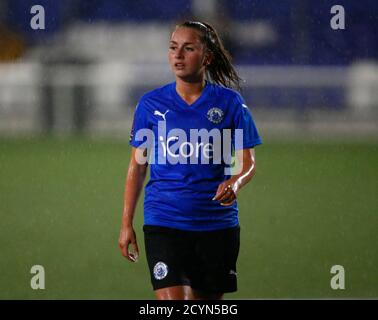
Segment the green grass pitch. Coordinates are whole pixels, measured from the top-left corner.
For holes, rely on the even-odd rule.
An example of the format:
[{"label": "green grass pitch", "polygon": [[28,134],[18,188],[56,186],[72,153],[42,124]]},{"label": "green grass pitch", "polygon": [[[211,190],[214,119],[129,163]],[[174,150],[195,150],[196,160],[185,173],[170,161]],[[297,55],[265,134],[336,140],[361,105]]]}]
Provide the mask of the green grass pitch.
[{"label": "green grass pitch", "polygon": [[[139,263],[130,263],[121,256],[117,244],[122,210],[124,182],[130,149],[125,141],[110,140],[41,138],[0,138],[0,299],[153,299],[144,250],[142,229],[143,220],[142,203],[140,199],[135,223],[141,254]],[[257,173],[253,181],[242,190],[239,197],[241,232],[241,248],[238,263],[239,292],[226,295],[228,299],[271,298],[323,298],[378,297],[378,145],[369,143],[282,143],[266,140],[256,149]],[[30,284],[32,276],[30,270],[33,265],[43,265],[46,273],[45,290],[32,290]],[[330,286],[332,275],[329,271],[333,265],[342,265],[345,269],[345,290],[333,290]]]}]

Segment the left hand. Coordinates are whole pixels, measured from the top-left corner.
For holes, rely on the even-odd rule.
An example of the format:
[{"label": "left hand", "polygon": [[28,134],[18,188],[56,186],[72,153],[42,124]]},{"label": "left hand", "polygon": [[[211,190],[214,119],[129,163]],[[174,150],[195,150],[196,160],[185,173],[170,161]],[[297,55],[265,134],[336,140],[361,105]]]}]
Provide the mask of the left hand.
[{"label": "left hand", "polygon": [[216,200],[219,201],[222,206],[229,206],[233,204],[236,201],[238,188],[237,183],[231,179],[229,179],[220,184],[218,187],[216,194],[212,200]]}]

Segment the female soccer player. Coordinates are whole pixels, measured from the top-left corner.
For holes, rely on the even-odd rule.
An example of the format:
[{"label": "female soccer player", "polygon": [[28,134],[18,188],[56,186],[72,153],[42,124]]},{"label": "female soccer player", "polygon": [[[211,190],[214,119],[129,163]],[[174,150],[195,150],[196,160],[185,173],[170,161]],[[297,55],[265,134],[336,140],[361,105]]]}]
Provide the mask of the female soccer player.
[{"label": "female soccer player", "polygon": [[[238,256],[240,232],[236,199],[240,189],[250,181],[256,171],[254,146],[262,144],[250,111],[241,96],[235,89],[239,89],[239,78],[230,61],[230,57],[213,27],[207,23],[188,21],[177,25],[171,36],[168,56],[176,81],[145,94],[137,105],[130,137],[132,152],[125,185],[124,206],[119,242],[122,255],[131,261],[136,261],[139,253],[133,221],[136,206],[146,174],[148,163],[150,167],[150,179],[145,189],[144,212],[144,236],[147,259],[151,274],[151,280],[157,299],[222,299],[224,293],[237,291],[236,261]],[[226,168],[231,166],[227,143],[228,138],[239,164],[239,171],[231,174]],[[230,135],[224,134],[229,129]]]}]

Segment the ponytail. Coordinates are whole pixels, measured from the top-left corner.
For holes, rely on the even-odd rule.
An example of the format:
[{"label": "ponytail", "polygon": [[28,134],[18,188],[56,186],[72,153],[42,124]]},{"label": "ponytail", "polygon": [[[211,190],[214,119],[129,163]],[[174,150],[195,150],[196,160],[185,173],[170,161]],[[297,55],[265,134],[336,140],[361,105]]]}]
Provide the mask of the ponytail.
[{"label": "ponytail", "polygon": [[193,28],[201,33],[201,40],[209,51],[213,54],[213,58],[210,64],[206,68],[206,77],[217,84],[240,91],[240,83],[241,79],[238,75],[231,62],[231,57],[227,50],[224,47],[222,42],[215,29],[210,24],[202,22],[192,21],[186,21],[186,22],[179,24],[178,27],[182,27]]}]

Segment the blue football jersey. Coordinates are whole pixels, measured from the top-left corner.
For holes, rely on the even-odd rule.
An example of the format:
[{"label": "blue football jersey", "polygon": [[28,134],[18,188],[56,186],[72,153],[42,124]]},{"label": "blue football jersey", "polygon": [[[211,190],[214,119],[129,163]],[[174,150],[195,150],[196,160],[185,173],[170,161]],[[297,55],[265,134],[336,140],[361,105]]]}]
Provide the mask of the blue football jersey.
[{"label": "blue football jersey", "polygon": [[130,144],[137,148],[145,148],[149,150],[150,179],[145,188],[144,211],[144,224],[168,227],[193,231],[214,230],[233,227],[239,224],[237,202],[230,206],[223,206],[217,201],[212,200],[220,183],[230,178],[230,170],[232,166],[231,155],[234,150],[248,148],[261,144],[261,139],[256,128],[251,112],[239,93],[231,89],[207,82],[202,94],[194,103],[189,105],[177,94],[175,81],[145,94],[140,100],[136,108],[130,136]]}]

